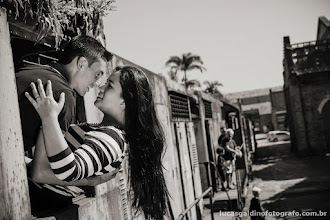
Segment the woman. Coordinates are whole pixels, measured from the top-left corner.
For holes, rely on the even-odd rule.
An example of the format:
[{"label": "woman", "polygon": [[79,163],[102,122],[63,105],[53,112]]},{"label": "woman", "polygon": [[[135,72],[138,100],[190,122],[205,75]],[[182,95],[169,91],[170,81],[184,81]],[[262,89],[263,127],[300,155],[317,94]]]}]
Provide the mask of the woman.
[{"label": "woman", "polygon": [[78,180],[83,178],[108,172],[114,168],[113,163],[117,163],[121,160],[126,143],[127,143],[130,186],[134,193],[133,198],[133,206],[144,212],[146,218],[161,219],[167,214],[168,194],[163,174],[161,159],[164,146],[164,134],[156,115],[151,88],[146,76],[142,71],[134,67],[126,66],[117,67],[108,79],[105,85],[100,88],[100,92],[94,104],[105,114],[102,124],[96,127],[90,126],[90,131],[86,133],[84,143],[80,148],[73,152],[70,149],[62,134],[57,118],[64,104],[64,95],[62,95],[58,103],[53,99],[51,84],[49,81],[45,92],[40,81],[38,81],[38,92],[33,82],[31,86],[35,100],[26,92],[26,96],[35,108],[41,117],[46,151],[53,171],[59,179],[67,181]]}]

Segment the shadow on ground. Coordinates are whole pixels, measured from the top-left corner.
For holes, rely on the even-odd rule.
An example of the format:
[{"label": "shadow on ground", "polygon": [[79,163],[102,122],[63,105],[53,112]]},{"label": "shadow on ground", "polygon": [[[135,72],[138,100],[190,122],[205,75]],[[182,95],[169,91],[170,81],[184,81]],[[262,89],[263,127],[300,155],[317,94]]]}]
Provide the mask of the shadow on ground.
[{"label": "shadow on ground", "polygon": [[[253,179],[252,184],[259,186],[262,188],[261,202],[264,209],[270,211],[276,211],[281,212],[294,210],[298,212],[311,211],[327,211],[328,213],[327,217],[330,217],[330,158],[313,156],[305,157],[297,157],[290,153],[290,146],[286,144],[282,145],[275,145],[258,148],[258,157],[253,166]],[[295,219],[303,219],[302,217]]]}]

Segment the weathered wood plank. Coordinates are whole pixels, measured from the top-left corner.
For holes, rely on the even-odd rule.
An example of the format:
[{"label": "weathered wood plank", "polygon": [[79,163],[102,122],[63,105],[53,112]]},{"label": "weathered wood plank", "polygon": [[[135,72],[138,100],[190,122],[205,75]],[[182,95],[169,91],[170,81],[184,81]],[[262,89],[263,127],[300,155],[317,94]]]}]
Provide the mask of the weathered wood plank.
[{"label": "weathered wood plank", "polygon": [[0,80],[0,148],[0,219],[22,220],[31,218],[26,171],[24,160],[24,154],[20,119],[17,94],[15,79],[13,59],[10,41],[10,37],[7,19],[6,11],[0,7]]}]

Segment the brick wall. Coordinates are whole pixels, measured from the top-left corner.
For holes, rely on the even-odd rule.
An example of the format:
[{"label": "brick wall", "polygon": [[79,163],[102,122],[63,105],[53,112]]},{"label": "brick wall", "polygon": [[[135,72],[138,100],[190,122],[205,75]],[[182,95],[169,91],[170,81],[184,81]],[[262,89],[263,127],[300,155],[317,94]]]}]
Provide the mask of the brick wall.
[{"label": "brick wall", "polygon": [[291,139],[294,139],[293,142],[292,150],[297,153],[300,154],[308,154],[308,145],[305,128],[305,123],[304,119],[302,103],[301,104],[300,88],[296,85],[290,85],[288,89],[288,100],[290,103],[290,111],[288,108],[288,117],[290,117],[291,121],[290,125]]},{"label": "brick wall", "polygon": [[325,135],[323,121],[321,114],[318,111],[318,107],[323,99],[327,98],[330,94],[330,82],[325,83],[320,83],[308,85],[304,85],[302,88],[302,98],[303,102],[306,130],[308,140],[311,151],[316,154],[322,154],[322,153],[326,147]]}]

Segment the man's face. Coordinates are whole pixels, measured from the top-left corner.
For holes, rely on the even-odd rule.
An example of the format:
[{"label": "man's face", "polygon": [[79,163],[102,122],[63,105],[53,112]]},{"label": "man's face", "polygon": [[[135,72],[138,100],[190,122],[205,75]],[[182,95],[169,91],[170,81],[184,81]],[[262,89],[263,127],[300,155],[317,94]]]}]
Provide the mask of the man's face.
[{"label": "man's face", "polygon": [[225,136],[230,139],[232,139],[234,134],[234,133],[229,131],[227,132],[226,132]]},{"label": "man's face", "polygon": [[225,131],[222,127],[220,130],[221,134],[225,134]]},{"label": "man's face", "polygon": [[89,90],[89,88],[93,88],[96,83],[106,72],[107,65],[105,61],[101,59],[98,60],[91,65],[89,67],[88,62],[86,59],[80,62],[78,60],[78,67],[77,72],[73,80],[75,81],[74,83],[74,87],[73,87],[77,92],[79,95],[84,96]]}]

